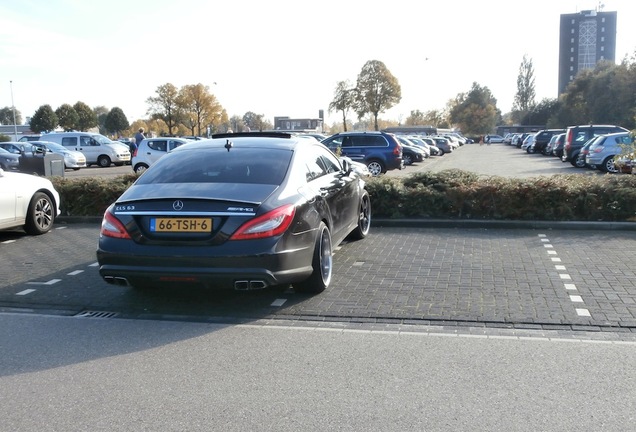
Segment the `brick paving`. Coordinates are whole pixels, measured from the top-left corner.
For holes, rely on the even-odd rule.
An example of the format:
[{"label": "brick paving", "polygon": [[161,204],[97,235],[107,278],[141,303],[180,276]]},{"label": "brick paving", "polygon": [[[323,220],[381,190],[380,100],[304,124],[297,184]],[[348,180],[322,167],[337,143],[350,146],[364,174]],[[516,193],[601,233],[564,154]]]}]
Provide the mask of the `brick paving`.
[{"label": "brick paving", "polygon": [[[73,314],[86,310],[109,310],[124,316],[151,317],[181,316],[210,320],[242,319],[247,320],[270,318],[371,323],[399,323],[450,326],[482,326],[500,328],[604,331],[636,333],[636,281],[633,259],[636,248],[636,231],[508,229],[425,227],[375,227],[366,240],[341,244],[335,254],[335,269],[332,284],[324,293],[314,296],[301,295],[283,287],[254,293],[220,292],[201,289],[142,292],[109,285],[102,281],[94,264],[99,226],[95,224],[70,224],[44,236],[34,237],[9,233],[0,233],[0,248],[3,258],[0,268],[0,310],[41,309]],[[276,299],[286,300],[282,306],[271,306]],[[18,295],[31,288],[35,292]],[[43,284],[56,279],[60,280],[50,285]]]}]

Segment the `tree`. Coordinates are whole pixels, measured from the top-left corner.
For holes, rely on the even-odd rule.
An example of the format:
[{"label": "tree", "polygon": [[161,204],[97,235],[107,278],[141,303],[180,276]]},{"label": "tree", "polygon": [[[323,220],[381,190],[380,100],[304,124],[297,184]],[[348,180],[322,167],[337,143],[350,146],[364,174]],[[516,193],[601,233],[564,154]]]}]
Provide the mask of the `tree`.
[{"label": "tree", "polygon": [[412,110],[407,118],[405,122],[405,125],[410,126],[421,126],[425,125],[425,113],[424,113],[419,110]]},{"label": "tree", "polygon": [[354,89],[349,81],[345,80],[337,83],[336,89],[334,94],[334,98],[330,103],[328,107],[328,112],[342,112],[342,119],[344,131],[347,132],[347,115],[354,104]]},{"label": "tree", "polygon": [[80,101],[78,101],[73,107],[78,115],[77,130],[80,131],[86,131],[97,126],[98,122],[96,113],[86,104]]},{"label": "tree", "polygon": [[182,110],[179,104],[179,92],[173,84],[169,83],[157,87],[156,92],[157,96],[148,98],[146,102],[150,105],[148,112],[152,119],[160,119],[164,121],[168,128],[168,134],[172,135],[173,131],[176,127]]},{"label": "tree", "polygon": [[7,125],[22,124],[22,120],[21,113],[16,108],[15,113],[15,123],[14,120],[14,112],[12,107],[5,107],[0,110],[0,124]]},{"label": "tree", "polygon": [[129,127],[129,122],[122,110],[118,107],[113,107],[110,111],[107,116],[104,124],[105,128],[109,133],[118,135]]},{"label": "tree", "polygon": [[532,121],[531,116],[527,116],[532,110],[535,104],[535,98],[536,94],[534,73],[532,60],[528,59],[525,54],[519,68],[519,73],[517,79],[517,91],[514,99],[512,113],[514,120],[521,124],[531,124],[529,123],[524,123],[522,119],[529,119],[526,121]]},{"label": "tree", "polygon": [[359,119],[366,114],[371,114],[373,118],[375,130],[379,130],[378,123],[378,115],[393,107],[401,101],[401,88],[397,80],[382,62],[377,60],[369,60],[363,67],[357,79],[354,98],[354,108]]},{"label": "tree", "polygon": [[550,123],[550,119],[558,112],[559,106],[558,99],[545,98],[540,102],[533,106],[523,119],[519,123],[523,125],[547,125]]},{"label": "tree", "polygon": [[107,116],[110,111],[109,109],[104,106],[97,106],[93,108],[93,111],[97,120],[97,125],[101,134],[107,134],[107,132],[105,126],[105,121]]},{"label": "tree", "polygon": [[[264,115],[255,113],[250,111],[245,113],[242,119],[243,125],[243,129],[247,128],[252,131],[261,131],[267,129],[271,129],[272,125],[264,120]],[[242,130],[236,131],[234,132],[238,132]]]},{"label": "tree", "polygon": [[58,125],[58,118],[56,114],[53,110],[51,106],[47,104],[39,107],[31,118],[30,127],[31,130],[36,133],[47,132],[54,130]]},{"label": "tree", "polygon": [[200,83],[195,85],[187,85],[181,88],[179,92],[179,104],[182,108],[184,112],[184,121],[188,126],[191,131],[192,135],[203,136],[203,132],[208,126],[213,124],[215,119],[220,119],[224,110],[214,95],[209,92],[209,87]]},{"label": "tree", "polygon": [[452,124],[457,125],[464,134],[471,135],[480,135],[492,132],[501,116],[500,112],[496,106],[496,100],[487,87],[482,87],[475,82],[473,82],[471,89],[468,93],[460,93],[456,98],[450,111],[450,120]]},{"label": "tree", "polygon": [[58,125],[66,131],[76,130],[79,121],[79,117],[77,113],[74,109],[70,104],[62,104],[55,112],[58,118]]}]

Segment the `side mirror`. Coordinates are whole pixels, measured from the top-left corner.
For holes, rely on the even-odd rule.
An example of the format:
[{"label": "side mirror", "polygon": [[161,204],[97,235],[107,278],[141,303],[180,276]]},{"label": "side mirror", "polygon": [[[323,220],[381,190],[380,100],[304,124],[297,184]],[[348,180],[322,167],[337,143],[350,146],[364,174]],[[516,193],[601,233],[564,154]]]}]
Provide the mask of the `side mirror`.
[{"label": "side mirror", "polygon": [[340,158],[340,160],[343,170],[346,175],[349,175],[352,171],[352,166],[348,158],[343,158]]}]

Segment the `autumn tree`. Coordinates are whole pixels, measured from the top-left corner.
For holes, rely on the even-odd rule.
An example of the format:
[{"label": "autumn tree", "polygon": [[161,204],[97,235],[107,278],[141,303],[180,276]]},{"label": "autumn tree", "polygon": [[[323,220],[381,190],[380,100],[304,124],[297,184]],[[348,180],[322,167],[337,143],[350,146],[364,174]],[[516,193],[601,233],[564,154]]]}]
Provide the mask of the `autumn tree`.
[{"label": "autumn tree", "polygon": [[527,124],[520,121],[534,108],[536,95],[533,62],[525,54],[519,68],[519,73],[517,79],[517,92],[516,92],[513,104],[513,117],[521,124]]},{"label": "autumn tree", "polygon": [[106,130],[110,133],[118,135],[129,127],[129,122],[124,113],[122,109],[118,107],[113,107],[110,111],[106,117],[104,125]]},{"label": "autumn tree", "polygon": [[345,80],[337,83],[336,89],[334,94],[334,98],[330,103],[328,107],[328,112],[341,112],[344,131],[347,132],[347,115],[348,113],[354,105],[354,96],[355,94],[354,89],[349,81]]},{"label": "autumn tree", "polygon": [[481,135],[493,131],[501,115],[496,106],[496,101],[488,87],[482,87],[475,82],[473,82],[470,92],[458,94],[454,101],[449,117],[451,123],[458,126],[463,133],[469,135]]},{"label": "autumn tree", "polygon": [[14,120],[14,112],[12,107],[5,107],[0,109],[0,124],[7,125],[22,124],[22,117],[20,111],[16,109],[15,112],[15,123]]},{"label": "autumn tree", "polygon": [[76,129],[79,121],[79,117],[77,113],[73,107],[69,104],[63,104],[56,109],[55,113],[58,119],[58,125],[64,129],[64,131],[71,131]]},{"label": "autumn tree", "polygon": [[56,114],[50,105],[46,104],[39,107],[34,114],[31,119],[30,128],[33,132],[38,133],[46,132],[54,130],[58,125],[58,118]]},{"label": "autumn tree", "polygon": [[418,110],[412,110],[409,115],[406,119],[405,121],[405,125],[410,126],[416,126],[425,125],[425,115],[422,111]]},{"label": "autumn tree", "polygon": [[366,114],[371,114],[373,118],[375,130],[379,130],[378,123],[378,115],[393,107],[401,101],[401,88],[397,80],[388,69],[383,62],[376,60],[369,60],[363,67],[357,79],[354,96],[354,110],[360,119]]},{"label": "autumn tree", "polygon": [[173,84],[167,83],[156,88],[156,96],[148,98],[146,101],[150,106],[147,113],[154,119],[161,119],[167,124],[168,130],[168,134],[172,135],[177,126],[181,112],[181,108],[179,104],[179,91]]},{"label": "autumn tree", "polygon": [[84,102],[78,101],[73,107],[76,112],[78,116],[78,121],[76,127],[77,131],[86,131],[97,126],[98,125],[97,116],[95,112],[86,104]]},{"label": "autumn tree", "polygon": [[192,135],[203,136],[203,131],[207,130],[207,126],[212,125],[215,119],[220,119],[223,109],[214,95],[210,93],[209,88],[200,83],[193,85],[186,85],[180,88],[178,102],[182,109],[184,119],[182,119],[191,131]]}]

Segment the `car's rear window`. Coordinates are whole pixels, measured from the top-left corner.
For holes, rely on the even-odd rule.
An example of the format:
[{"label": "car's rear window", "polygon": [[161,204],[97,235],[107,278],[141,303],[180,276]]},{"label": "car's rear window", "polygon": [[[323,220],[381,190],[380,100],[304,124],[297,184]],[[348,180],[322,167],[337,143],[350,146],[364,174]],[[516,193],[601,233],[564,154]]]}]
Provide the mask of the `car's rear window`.
[{"label": "car's rear window", "polygon": [[229,151],[224,148],[189,149],[185,151],[171,152],[164,156],[149,169],[137,180],[137,184],[176,183],[226,183],[281,184],[288,169],[292,154],[290,150],[263,148],[252,148],[233,148]]}]

